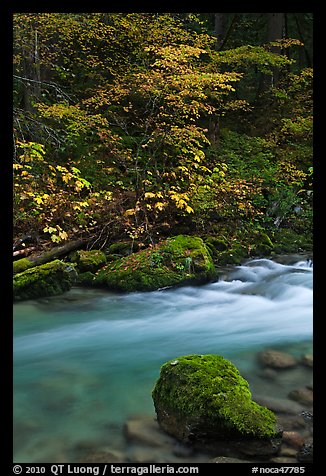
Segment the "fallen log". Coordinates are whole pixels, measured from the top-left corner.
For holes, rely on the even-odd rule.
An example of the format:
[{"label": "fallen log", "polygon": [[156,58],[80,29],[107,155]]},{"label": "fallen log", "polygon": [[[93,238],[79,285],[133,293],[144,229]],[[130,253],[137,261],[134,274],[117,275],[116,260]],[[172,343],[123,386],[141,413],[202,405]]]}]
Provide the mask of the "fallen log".
[{"label": "fallen log", "polygon": [[27,258],[31,263],[35,266],[41,265],[56,259],[61,256],[68,254],[70,252],[83,247],[90,239],[89,238],[85,239],[81,239],[69,242],[63,245],[57,246],[48,251],[36,256],[31,256]]},{"label": "fallen log", "polygon": [[36,250],[36,247],[31,247],[27,248],[16,251],[13,252],[13,256],[14,258],[19,257],[25,257],[32,253],[32,252]]},{"label": "fallen log", "polygon": [[[41,254],[24,257],[14,260],[13,266],[13,270],[14,274],[19,273],[31,268],[53,261],[62,256],[66,255],[70,252],[83,247],[91,239],[83,239],[72,241],[63,245],[57,246],[48,251],[44,252]],[[20,253],[21,256],[23,256],[21,252],[27,250],[21,250],[14,252],[14,255]]]}]

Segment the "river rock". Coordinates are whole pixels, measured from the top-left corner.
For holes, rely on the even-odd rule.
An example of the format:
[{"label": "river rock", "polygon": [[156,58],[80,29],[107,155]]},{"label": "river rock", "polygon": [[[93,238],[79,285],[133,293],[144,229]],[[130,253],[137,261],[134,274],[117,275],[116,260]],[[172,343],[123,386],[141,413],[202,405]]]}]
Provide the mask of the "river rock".
[{"label": "river rock", "polygon": [[126,439],[130,442],[135,444],[139,444],[151,447],[163,447],[169,445],[173,446],[175,444],[175,440],[164,432],[162,431],[157,422],[154,418],[150,416],[145,415],[130,419],[125,423],[123,429],[123,433]]},{"label": "river rock", "polygon": [[265,396],[256,395],[252,398],[259,404],[265,407],[278,414],[297,415],[301,413],[302,409],[301,405],[288,399],[284,398],[267,397]]},{"label": "river rock", "polygon": [[270,367],[276,369],[283,369],[293,367],[297,364],[297,360],[291,355],[287,353],[275,350],[269,349],[271,350],[266,350],[259,353],[258,356],[259,361],[263,366]]},{"label": "river rock", "polygon": [[302,417],[298,415],[291,415],[285,414],[279,413],[281,414],[277,414],[277,421],[284,431],[293,431],[298,430],[300,431],[305,429],[306,425]]},{"label": "river rock", "polygon": [[311,406],[313,403],[313,391],[307,387],[303,387],[301,388],[290,391],[288,395],[289,398],[306,406]]},{"label": "river rock", "polygon": [[117,450],[102,451],[98,451],[94,450],[95,451],[91,451],[79,459],[81,460],[76,462],[80,463],[84,463],[86,464],[95,463],[121,463],[125,462],[126,459],[123,453]]},{"label": "river rock", "polygon": [[297,457],[298,461],[303,462],[313,462],[313,441],[311,440],[306,442],[305,443],[302,447],[297,454]]},{"label": "river rock", "polygon": [[295,464],[297,463],[297,459],[293,457],[285,456],[275,456],[277,457],[272,457],[269,461],[269,463],[289,464]]},{"label": "river rock", "polygon": [[104,267],[97,273],[93,284],[99,286],[105,286],[113,290],[130,292],[137,291],[150,291],[177,285],[202,283],[210,281],[217,277],[217,273],[210,252],[201,238],[192,236],[178,235],[167,239],[150,248],[133,253],[130,255],[116,260]]},{"label": "river rock", "polygon": [[13,295],[15,301],[21,300],[32,299],[62,294],[70,289],[76,280],[77,274],[74,268],[71,264],[62,262],[59,259],[51,262],[35,267],[14,275],[13,280]]},{"label": "river rock", "polygon": [[310,368],[313,368],[313,355],[311,354],[306,354],[302,356],[300,362],[304,365]]},{"label": "river rock", "polygon": [[297,452],[297,450],[288,446],[284,445],[282,445],[280,450],[279,451],[279,456],[283,456],[287,457],[296,458]]},{"label": "river rock", "polygon": [[229,457],[221,456],[214,458],[208,462],[212,463],[252,463],[252,461],[241,459]]},{"label": "river rock", "polygon": [[248,382],[242,377],[235,366],[229,361],[218,355],[191,355],[179,357],[164,364],[161,368],[161,372],[152,394],[159,425],[168,433],[183,443],[208,452],[230,457],[248,455],[270,455],[276,453],[280,444],[281,431],[277,428],[275,415],[269,410],[252,401]]},{"label": "river rock", "polygon": [[282,438],[284,443],[285,443],[292,448],[299,449],[301,448],[304,443],[304,439],[302,435],[298,432],[294,431],[283,431]]}]

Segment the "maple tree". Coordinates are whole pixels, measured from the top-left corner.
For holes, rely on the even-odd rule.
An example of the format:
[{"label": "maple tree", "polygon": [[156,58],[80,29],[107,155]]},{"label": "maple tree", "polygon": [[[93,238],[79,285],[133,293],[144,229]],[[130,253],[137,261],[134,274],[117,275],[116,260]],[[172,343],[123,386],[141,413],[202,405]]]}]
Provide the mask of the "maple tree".
[{"label": "maple tree", "polygon": [[[266,220],[263,210],[279,193],[281,182],[283,191],[295,197],[307,181],[311,170],[312,115],[311,110],[311,69],[296,70],[295,55],[288,54],[292,49],[304,47],[301,39],[281,38],[269,43],[232,45],[229,49],[216,47],[216,38],[207,28],[204,14],[102,13],[20,13],[14,15],[14,220],[16,236],[32,229],[56,242],[85,234],[126,236],[151,242],[167,223],[172,226],[183,221],[198,230],[209,233],[211,222],[208,215],[213,213],[230,221],[248,220],[255,224]],[[236,136],[247,147],[250,142],[255,154],[247,154],[245,165],[233,140]],[[259,79],[263,75],[272,78],[278,70],[278,85],[259,91]],[[269,191],[269,200],[261,199],[264,189]],[[268,120],[263,116],[268,108]]]}]

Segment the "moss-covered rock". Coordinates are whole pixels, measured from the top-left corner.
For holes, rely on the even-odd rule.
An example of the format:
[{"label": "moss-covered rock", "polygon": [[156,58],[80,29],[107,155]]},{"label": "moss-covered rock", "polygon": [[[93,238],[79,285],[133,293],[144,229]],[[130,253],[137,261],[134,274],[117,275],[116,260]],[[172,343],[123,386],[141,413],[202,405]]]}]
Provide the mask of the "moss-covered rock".
[{"label": "moss-covered rock", "polygon": [[78,273],[78,275],[76,281],[76,285],[81,286],[89,287],[93,286],[93,283],[95,278],[95,274],[89,271],[87,271],[83,273]]},{"label": "moss-covered rock", "polygon": [[256,232],[253,236],[251,247],[251,254],[257,256],[261,257],[262,256],[269,256],[271,253],[274,247],[274,245],[270,238],[268,234],[263,232]]},{"label": "moss-covered rock", "polygon": [[34,266],[27,258],[23,258],[13,262],[13,274],[21,273],[22,272]]},{"label": "moss-covered rock", "polygon": [[275,243],[273,251],[276,254],[280,254],[304,252],[313,251],[313,243],[312,234],[308,232],[305,234],[300,234],[293,230],[288,228],[281,228],[274,232],[273,242]]},{"label": "moss-covered rock", "polygon": [[211,247],[215,250],[220,251],[224,251],[228,249],[229,245],[225,237],[221,236],[208,236],[204,238],[204,241],[206,245],[211,245]]},{"label": "moss-covered rock", "polygon": [[113,290],[124,291],[148,291],[155,290],[166,287],[189,283],[195,283],[208,282],[216,277],[216,271],[210,254],[206,246],[201,238],[182,235],[170,238],[152,247],[119,259],[109,264],[98,272],[94,282],[97,286],[106,286]]},{"label": "moss-covered rock", "polygon": [[82,250],[78,250],[80,251],[75,252],[73,261],[76,263],[78,272],[82,273],[87,272],[95,272],[106,264],[106,257],[105,253],[100,250],[92,250],[88,251]]},{"label": "moss-covered rock", "polygon": [[112,254],[122,256],[127,256],[131,254],[133,250],[133,243],[129,241],[122,241],[124,242],[119,242],[113,243],[107,247],[106,252],[107,256],[108,255]]},{"label": "moss-covered rock", "polygon": [[59,260],[57,260],[29,269],[15,275],[13,279],[13,290],[14,300],[22,300],[39,298],[41,297],[57,295],[69,290],[76,280],[76,272],[72,264],[63,262]]},{"label": "moss-covered rock", "polygon": [[[164,430],[185,443],[216,452],[222,439],[235,440],[252,439],[269,442],[270,439],[279,436],[275,415],[266,408],[262,407],[252,400],[248,382],[242,377],[236,367],[229,361],[218,355],[191,355],[179,357],[164,364],[161,368],[160,376],[152,393],[155,408],[159,424]],[[268,451],[272,451],[271,446]]]}]

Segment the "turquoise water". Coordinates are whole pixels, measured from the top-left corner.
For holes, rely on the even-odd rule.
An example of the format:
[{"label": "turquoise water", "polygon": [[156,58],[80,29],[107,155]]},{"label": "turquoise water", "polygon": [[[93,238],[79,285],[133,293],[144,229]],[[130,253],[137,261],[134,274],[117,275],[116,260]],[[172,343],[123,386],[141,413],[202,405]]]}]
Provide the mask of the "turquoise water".
[{"label": "turquoise water", "polygon": [[86,441],[96,444],[104,441],[110,448],[123,449],[126,445],[121,429],[124,422],[134,414],[154,414],[151,391],[159,374],[160,366],[167,360],[191,353],[218,353],[234,362],[248,381],[254,394],[286,397],[289,391],[310,382],[311,372],[302,366],[295,371],[283,373],[277,384],[261,378],[256,353],[265,348],[279,348],[298,356],[312,352],[312,285],[313,271],[308,262],[302,261],[290,266],[266,260],[256,260],[230,271],[217,282],[198,287],[189,287],[145,293],[117,294],[105,291],[75,288],[62,296],[14,304],[14,462],[74,462],[74,449]]}]

